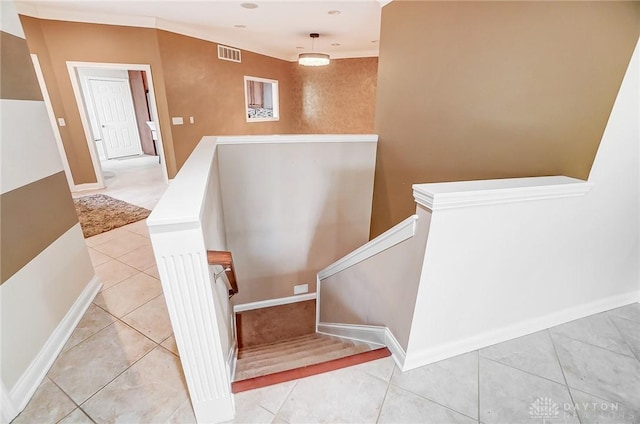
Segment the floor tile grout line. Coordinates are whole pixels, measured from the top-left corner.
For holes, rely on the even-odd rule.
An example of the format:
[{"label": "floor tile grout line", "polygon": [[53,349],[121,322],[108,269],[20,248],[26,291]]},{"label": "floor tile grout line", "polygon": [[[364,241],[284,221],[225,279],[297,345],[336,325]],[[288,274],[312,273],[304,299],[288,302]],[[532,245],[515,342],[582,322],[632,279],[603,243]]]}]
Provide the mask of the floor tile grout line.
[{"label": "floor tile grout line", "polygon": [[[605,398],[601,395],[598,395],[584,389],[580,388],[574,387],[568,384],[566,377],[564,373],[564,368],[563,368],[559,358],[553,337],[551,337],[552,343],[557,357],[560,364],[562,373],[565,378],[566,385],[569,390],[570,396],[572,401],[575,404],[571,390],[571,389],[582,392],[601,400],[609,402],[621,404],[626,407],[630,409],[635,409],[627,404],[627,403]],[[575,413],[579,418],[580,421],[579,414]],[[625,356],[624,354],[620,356]]]},{"label": "floor tile grout line", "polygon": [[[571,391],[571,388],[568,383],[562,362],[558,353],[556,345],[551,333],[550,329],[547,329],[546,331],[552,345],[557,362],[560,367],[561,372],[565,383],[565,386],[569,395],[572,405],[576,404]],[[579,423],[582,423],[582,420],[577,410],[575,413]]]},{"label": "floor tile grout line", "polygon": [[478,349],[477,351],[476,349],[477,363],[477,406],[478,404],[477,411],[477,421],[479,424],[481,417],[481,403],[480,399],[481,399],[480,393],[481,389],[480,378],[480,349]]},{"label": "floor tile grout line", "polygon": [[561,382],[556,381],[551,379],[547,377],[542,376],[526,370],[521,369],[509,364],[507,364],[495,359],[489,358],[482,356],[482,360],[483,359],[502,365],[507,367],[524,373],[532,376],[540,378],[553,383],[561,385],[566,385]]},{"label": "floor tile grout line", "polygon": [[[622,333],[618,327],[618,326],[609,314],[606,314],[609,321],[614,327],[622,340],[632,353],[636,360],[640,361],[640,351],[638,354],[632,347],[628,342],[627,339]],[[640,323],[637,323],[639,328],[640,327]],[[635,321],[627,320],[633,322]]]},{"label": "floor tile grout line", "polygon": [[86,411],[80,406],[78,406],[78,410],[79,408],[85,415],[86,416],[95,424],[97,424],[97,422],[94,418],[89,415],[87,411]]},{"label": "floor tile grout line", "polygon": [[297,386],[300,379],[295,379],[297,380],[293,380],[294,383],[291,388],[287,393],[285,397],[284,396],[284,401],[281,403],[276,412],[274,415],[276,418],[281,411],[283,407],[289,399],[289,398],[293,391]]},{"label": "floor tile grout line", "polygon": [[[136,271],[137,272],[128,276],[122,280],[113,284],[108,287],[105,288],[103,287],[98,294],[102,293],[105,291],[109,290],[134,277],[138,274],[144,274],[159,281],[161,281],[159,279],[152,275],[146,273],[146,272],[138,270],[138,269],[130,265],[120,262],[121,263],[130,267]],[[116,259],[111,259],[116,261],[118,260]],[[94,268],[94,273],[95,271],[95,266]],[[104,286],[104,282],[102,282],[103,284]]]},{"label": "floor tile grout line", "polygon": [[[123,371],[117,374],[114,378],[110,380],[94,393],[80,404],[79,407],[81,407],[94,397],[123,374],[148,355],[156,349],[159,346],[157,345],[151,349],[124,369]],[[83,409],[83,410],[93,421],[93,418]]]},{"label": "floor tile grout line", "polygon": [[[79,408],[79,406],[71,396],[61,387],[51,378],[47,375],[45,375],[45,379],[49,380],[52,384],[53,384],[74,404],[76,408]],[[73,412],[72,410],[70,413]],[[64,419],[64,418],[65,417],[61,418]]]},{"label": "floor tile grout line", "polygon": [[[159,346],[162,342],[159,343],[152,339],[150,337],[143,333],[139,330],[128,323],[119,318],[116,317],[116,319],[125,325],[138,333],[153,343]],[[131,312],[127,314],[127,315],[133,312],[132,310]],[[172,329],[172,336],[173,334],[173,327]],[[144,304],[149,303],[148,301]],[[167,338],[170,337],[169,335]]]},{"label": "floor tile grout line", "polygon": [[[618,352],[604,347],[600,346],[581,340],[575,338],[560,334],[556,334],[555,336],[557,337],[561,337],[577,342],[586,344],[592,347],[604,350],[624,357],[638,360],[637,359],[633,353],[630,355]],[[626,341],[625,344],[626,346]]]},{"label": "floor tile grout line", "polygon": [[375,423],[378,424],[388,395],[391,384],[391,379],[387,382],[387,386],[385,392],[385,393],[380,404],[380,408],[377,415]]},{"label": "floor tile grout line", "polygon": [[465,413],[459,411],[441,403],[421,394],[416,393],[413,391],[390,382],[390,386],[391,385],[402,390],[410,393],[422,399],[426,400],[456,413],[476,421],[479,421],[479,418],[475,418]]}]

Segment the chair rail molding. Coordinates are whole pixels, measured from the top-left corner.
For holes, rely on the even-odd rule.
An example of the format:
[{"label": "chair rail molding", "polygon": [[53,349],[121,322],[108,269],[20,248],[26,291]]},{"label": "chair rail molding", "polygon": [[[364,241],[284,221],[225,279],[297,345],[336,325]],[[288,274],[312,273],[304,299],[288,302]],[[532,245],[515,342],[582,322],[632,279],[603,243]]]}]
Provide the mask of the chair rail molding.
[{"label": "chair rail molding", "polygon": [[488,180],[419,184],[413,184],[413,194],[416,202],[433,211],[447,209],[527,201],[581,196],[587,193],[592,187],[594,183],[564,176],[550,176],[546,177],[516,178]]},{"label": "chair rail molding", "polygon": [[318,274],[318,278],[322,280],[327,278],[373,256],[381,252],[414,236],[416,228],[416,223],[418,219],[418,215],[412,215],[403,221],[367,243],[358,248],[332,264],[322,270]]}]

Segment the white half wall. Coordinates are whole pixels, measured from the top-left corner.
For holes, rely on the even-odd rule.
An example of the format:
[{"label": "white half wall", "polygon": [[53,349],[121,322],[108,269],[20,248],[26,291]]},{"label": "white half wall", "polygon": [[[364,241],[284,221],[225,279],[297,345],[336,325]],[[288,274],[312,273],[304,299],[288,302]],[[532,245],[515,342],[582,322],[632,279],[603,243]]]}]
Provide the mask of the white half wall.
[{"label": "white half wall", "polygon": [[376,153],[377,135],[309,135],[302,136],[220,137],[218,147],[222,200],[228,250],[232,251],[240,292],[233,298],[236,304],[290,296],[294,294],[293,285],[308,284],[310,293],[316,290],[316,272],[368,241]]},{"label": "white half wall", "polygon": [[[434,196],[432,219],[404,369],[413,368],[639,300],[640,296],[639,247],[640,188],[639,127],[640,76],[639,53],[636,47],[606,128],[585,190],[579,190],[580,183],[558,179],[560,191],[566,190],[566,196],[542,196],[535,190],[524,187],[511,188],[514,192],[523,191],[532,196],[505,200],[501,203],[478,202],[474,194],[488,182],[470,182],[453,195],[462,202],[438,201],[438,192],[444,184],[416,186],[419,202]],[[483,196],[489,199],[497,192],[493,186]],[[577,194],[570,186],[578,187]]]}]

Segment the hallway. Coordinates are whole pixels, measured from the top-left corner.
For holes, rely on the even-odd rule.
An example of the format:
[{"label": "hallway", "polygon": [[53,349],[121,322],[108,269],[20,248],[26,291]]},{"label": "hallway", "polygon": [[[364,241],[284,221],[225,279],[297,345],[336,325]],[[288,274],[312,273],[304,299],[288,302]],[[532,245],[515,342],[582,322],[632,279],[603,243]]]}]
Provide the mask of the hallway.
[{"label": "hallway", "polygon": [[99,190],[92,190],[73,193],[74,198],[95,194],[104,194],[151,210],[167,188],[167,184],[163,181],[161,165],[157,156],[140,155],[108,160],[101,162],[106,188]]},{"label": "hallway", "polygon": [[[235,395],[236,423],[310,423],[314,422],[395,423],[540,423],[544,417],[546,423],[635,423],[640,419],[640,304],[636,303],[403,373],[387,358],[356,366]],[[13,423],[195,423],[144,220],[87,239],[93,265],[104,285],[28,406]]]}]

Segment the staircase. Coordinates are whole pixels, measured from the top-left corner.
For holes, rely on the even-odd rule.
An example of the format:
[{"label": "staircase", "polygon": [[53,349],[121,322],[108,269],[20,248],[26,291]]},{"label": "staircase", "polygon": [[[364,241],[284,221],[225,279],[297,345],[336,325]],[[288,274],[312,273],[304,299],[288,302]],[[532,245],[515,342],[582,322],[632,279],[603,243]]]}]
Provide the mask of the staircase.
[{"label": "staircase", "polygon": [[239,350],[234,381],[232,385],[232,391],[236,393],[334,370],[390,356],[388,349],[381,346],[371,346],[365,343],[359,343],[317,333],[309,334],[262,345],[243,348]]}]

